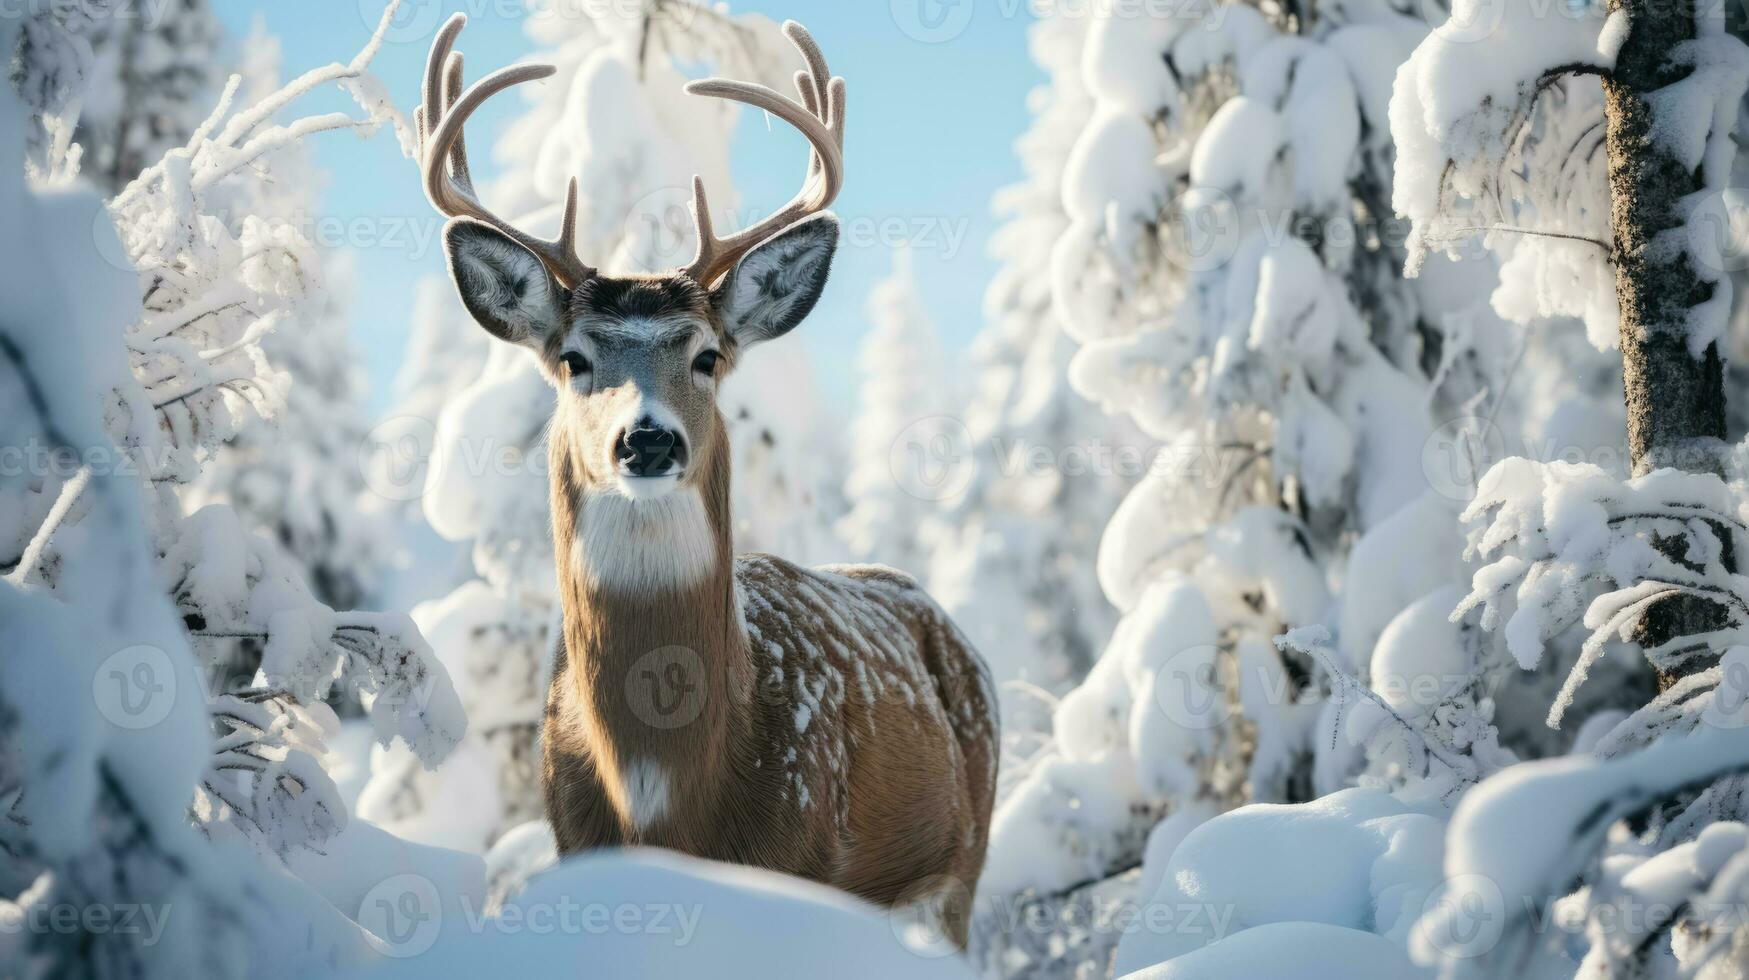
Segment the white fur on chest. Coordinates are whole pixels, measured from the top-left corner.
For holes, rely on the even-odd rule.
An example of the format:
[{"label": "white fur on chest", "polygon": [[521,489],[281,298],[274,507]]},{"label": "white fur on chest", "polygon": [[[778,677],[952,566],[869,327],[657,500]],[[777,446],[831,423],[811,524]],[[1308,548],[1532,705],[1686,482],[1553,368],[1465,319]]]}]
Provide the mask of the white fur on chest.
[{"label": "white fur on chest", "polygon": [[655,762],[639,761],[628,766],[623,774],[623,791],[628,815],[637,828],[646,829],[667,812],[669,804],[669,782],[666,774]]},{"label": "white fur on chest", "polygon": [[700,492],[683,488],[654,499],[636,500],[615,493],[585,494],[581,504],[571,557],[577,575],[586,586],[624,593],[664,592],[695,585],[713,572],[717,563],[716,540]]}]

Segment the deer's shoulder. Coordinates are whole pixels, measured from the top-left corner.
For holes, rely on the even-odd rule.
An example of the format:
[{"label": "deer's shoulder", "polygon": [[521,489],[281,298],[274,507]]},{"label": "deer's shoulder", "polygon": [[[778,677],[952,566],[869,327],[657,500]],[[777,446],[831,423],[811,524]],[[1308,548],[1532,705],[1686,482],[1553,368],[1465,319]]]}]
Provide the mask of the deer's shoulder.
[{"label": "deer's shoulder", "polygon": [[933,618],[942,613],[920,583],[906,572],[881,564],[835,564],[804,566],[777,556],[761,553],[748,553],[735,556],[734,576],[745,606],[754,612],[767,606],[817,606],[823,602],[843,611],[872,605],[903,616],[907,612]]}]

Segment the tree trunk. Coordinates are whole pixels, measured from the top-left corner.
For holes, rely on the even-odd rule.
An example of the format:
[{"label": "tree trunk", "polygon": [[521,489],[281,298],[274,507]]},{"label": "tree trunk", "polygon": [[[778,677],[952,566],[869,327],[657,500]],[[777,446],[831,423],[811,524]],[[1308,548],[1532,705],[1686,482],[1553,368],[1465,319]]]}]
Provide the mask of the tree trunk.
[{"label": "tree trunk", "polygon": [[[1696,36],[1694,1],[1611,0],[1609,10],[1626,12],[1630,26],[1613,72],[1603,80],[1612,235],[1630,459],[1635,477],[1664,466],[1723,475],[1718,449],[1726,435],[1723,362],[1715,342],[1698,359],[1688,351],[1689,311],[1712,296],[1715,286],[1699,275],[1687,248],[1653,251],[1648,247],[1661,232],[1679,233],[1686,220],[1682,199],[1703,189],[1703,177],[1650,139],[1654,121],[1647,95],[1684,78],[1692,69],[1673,58],[1673,47]],[[1684,597],[1659,604],[1642,622],[1637,639],[1646,649],[1718,628],[1723,622],[1723,608],[1705,600]],[[1678,675],[1659,673],[1660,689],[1668,687]],[[1674,560],[1683,560],[1681,541],[1672,543]]]}]

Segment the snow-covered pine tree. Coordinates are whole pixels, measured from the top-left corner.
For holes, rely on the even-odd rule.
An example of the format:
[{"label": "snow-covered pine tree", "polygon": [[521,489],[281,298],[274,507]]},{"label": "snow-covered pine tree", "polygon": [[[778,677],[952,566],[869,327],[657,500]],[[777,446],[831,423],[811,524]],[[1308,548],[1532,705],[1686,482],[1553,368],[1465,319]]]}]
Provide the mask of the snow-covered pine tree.
[{"label": "snow-covered pine tree", "polygon": [[64,179],[78,172],[80,150],[71,141],[94,62],[91,39],[119,4],[115,0],[94,0],[90,3],[34,5],[16,18],[17,30],[9,35],[6,50],[9,81],[24,109],[23,124],[26,128],[26,165],[34,179]]},{"label": "snow-covered pine tree", "polygon": [[[1631,479],[1590,466],[1507,459],[1492,469],[1469,511],[1472,550],[1482,563],[1454,620],[1476,609],[1524,669],[1536,668],[1551,640],[1578,633],[1585,641],[1549,711],[1549,728],[1577,714],[1573,700],[1614,648],[1643,656],[1659,680],[1633,712],[1592,718],[1591,765],[1568,768],[1563,805],[1581,805],[1591,792],[1624,796],[1604,812],[1549,821],[1567,861],[1510,879],[1500,944],[1479,956],[1457,957],[1436,941],[1455,926],[1450,906],[1470,897],[1462,884],[1420,924],[1416,958],[1445,976],[1479,975],[1495,964],[1568,952],[1535,935],[1519,909],[1566,895],[1587,924],[1578,972],[1707,974],[1731,961],[1746,929],[1716,910],[1744,892],[1729,858],[1746,812],[1742,746],[1685,734],[1704,727],[1740,728],[1739,668],[1746,593],[1737,569],[1749,507],[1737,452],[1729,452],[1722,362],[1732,303],[1733,254],[1742,250],[1741,223],[1730,218],[1736,128],[1749,84],[1749,48],[1726,32],[1722,12],[1688,4],[1656,9],[1635,0],[1619,0],[1587,17],[1549,21],[1514,11],[1497,30],[1521,51],[1479,91],[1473,77],[1458,81],[1465,51],[1436,36],[1416,54],[1397,138],[1414,146],[1402,202],[1427,246],[1438,247],[1465,220],[1498,238],[1504,225],[1536,243],[1541,272],[1557,261],[1584,269],[1582,282],[1613,282],[1611,293],[1586,300],[1593,343],[1622,357]],[[1574,181],[1519,180],[1527,207],[1514,195],[1481,201],[1523,154],[1521,130],[1546,115],[1553,129],[1577,111],[1591,128]],[[1503,843],[1475,834],[1475,823],[1496,820],[1527,800],[1547,801],[1555,772],[1526,765],[1514,791],[1483,792],[1453,820],[1454,865],[1479,875],[1517,859]],[[1664,916],[1645,917],[1629,932],[1616,927],[1625,906],[1646,900],[1642,882],[1666,869],[1693,863],[1701,845],[1709,849]],[[1647,766],[1650,758],[1688,755],[1683,779]],[[1574,289],[1554,289],[1551,302],[1577,309],[1583,300]],[[1541,92],[1556,88],[1584,96],[1542,105]]]},{"label": "snow-covered pine tree", "polygon": [[[1175,970],[1258,972],[1290,946],[1298,968],[1448,977],[1723,976],[1739,972],[1745,937],[1745,705],[1744,586],[1734,567],[1749,510],[1741,447],[1725,453],[1726,416],[1716,387],[1742,227],[1726,189],[1749,70],[1749,50],[1724,32],[1720,12],[1615,3],[1551,15],[1533,5],[1460,3],[1398,74],[1390,114],[1398,151],[1394,205],[1411,219],[1410,263],[1478,236],[1500,261],[1494,309],[1532,329],[1525,351],[1578,355],[1570,345],[1537,337],[1559,317],[1579,317],[1593,346],[1625,362],[1627,399],[1566,454],[1529,452],[1488,469],[1466,511],[1469,588],[1433,590],[1400,610],[1378,638],[1365,688],[1350,684],[1339,732],[1365,746],[1372,781],[1299,807],[1245,811],[1212,821],[1181,843],[1155,874],[1155,902],[1222,901],[1248,928],[1207,950],[1213,936],[1127,937],[1116,961],[1120,970],[1175,958]],[[1497,402],[1507,413],[1544,411],[1552,431],[1597,403],[1595,361],[1569,356],[1570,368],[1536,372],[1552,390]],[[1405,521],[1395,553],[1450,551],[1445,530]],[[1281,901],[1281,880],[1319,879],[1320,902]],[[1324,658],[1337,655],[1316,631],[1298,631],[1284,642]],[[1533,704],[1543,712],[1543,738],[1512,727]],[[1341,849],[1342,867],[1319,867],[1315,854]],[[1664,619],[1658,607],[1675,599],[1687,607]],[[1275,870],[1262,874],[1258,855],[1274,855]]]},{"label": "snow-covered pine tree", "polygon": [[1033,57],[1049,77],[1029,98],[1036,119],[1018,145],[1026,180],[997,194],[995,208],[1006,220],[990,246],[1001,265],[985,296],[986,325],[972,346],[976,387],[963,413],[967,447],[947,446],[971,454],[953,475],[966,485],[946,500],[929,571],[929,588],[986,658],[1004,694],[1005,785],[1024,771],[1023,761],[1048,733],[1052,701],[1083,677],[1115,625],[1116,613],[1088,573],[1104,523],[1139,472],[1142,439],[1126,421],[1108,415],[1069,387],[1067,370],[1076,345],[1064,332],[1052,301],[1049,279],[1051,246],[1068,226],[1061,195],[1062,172],[1092,104],[1081,78],[1080,55],[1086,20],[1051,16],[1033,26],[1028,40]]},{"label": "snow-covered pine tree", "polygon": [[[192,505],[221,501],[234,509],[249,529],[274,541],[303,572],[315,597],[335,608],[355,608],[373,596],[390,556],[357,461],[358,447],[366,443],[364,392],[357,353],[345,325],[350,272],[344,256],[313,247],[295,257],[301,276],[302,296],[293,313],[260,341],[266,358],[295,380],[270,419],[252,418],[214,454],[186,495]],[[292,144],[259,162],[263,180],[236,183],[215,193],[214,206],[227,215],[244,215],[285,227],[293,237],[305,237],[318,210],[324,181],[302,144]],[[244,42],[241,98],[251,103],[281,87],[279,44],[260,24]],[[252,675],[258,651],[241,650],[235,668]]]},{"label": "snow-covered pine tree", "polygon": [[[552,407],[552,391],[523,352],[495,343],[452,379],[460,385],[433,399],[430,382],[416,382],[421,402],[441,408],[428,422],[434,440],[421,504],[429,526],[449,541],[471,542],[475,577],[412,613],[456,680],[471,721],[470,733],[443,771],[431,772],[398,749],[376,753],[358,812],[406,837],[473,851],[485,850],[509,829],[542,815],[536,748],[556,616],[543,435]],[[684,94],[681,66],[707,64],[722,74],[787,86],[794,57],[770,20],[676,0],[649,0],[641,5],[605,5],[579,0],[545,0],[528,18],[528,30],[558,74],[531,91],[528,111],[510,124],[495,151],[504,173],[484,191],[495,207],[541,235],[557,222],[566,184],[574,176],[580,188],[578,239],[581,252],[609,272],[651,271],[681,266],[693,253],[686,207],[692,174],[726,189],[734,106]],[[720,400],[733,443],[737,548],[775,551],[803,561],[831,558],[831,526],[842,510],[830,481],[839,471],[804,353],[774,350],[725,387]],[[427,810],[438,795],[474,801],[466,813]],[[731,200],[717,227],[737,227]],[[459,315],[452,287],[442,284],[450,312]],[[396,423],[424,429],[418,419]]]},{"label": "snow-covered pine tree", "polygon": [[859,403],[851,434],[851,460],[844,491],[851,508],[837,527],[857,560],[880,562],[921,578],[924,571],[925,542],[932,532],[937,506],[929,487],[915,482],[902,457],[897,469],[893,456],[909,442],[927,444],[931,436],[922,430],[944,424],[943,414],[950,403],[941,347],[918,290],[910,249],[895,250],[892,275],[872,288],[866,306],[871,327],[861,344]]},{"label": "snow-covered pine tree", "polygon": [[[1386,114],[1393,72],[1426,30],[1423,22],[1385,3],[1319,3],[1293,10],[1224,2],[1197,16],[1137,17],[1115,9],[1091,17],[1079,62],[1093,104],[1064,169],[1061,192],[1069,221],[1052,254],[1054,303],[1067,332],[1080,346],[1069,371],[1078,392],[1130,417],[1157,445],[1105,532],[1097,561],[1100,585],[1124,615],[1093,671],[1054,710],[1053,739],[997,813],[985,895],[1030,894],[1061,915],[1066,893],[1164,855],[1208,817],[1246,801],[1301,800],[1343,783],[1361,759],[1314,760],[1339,720],[1331,692],[1370,669],[1366,617],[1326,655],[1273,643],[1285,629],[1331,621],[1344,607],[1338,589],[1355,540],[1413,508],[1425,523],[1453,525],[1455,508],[1428,490],[1422,454],[1440,419],[1457,416],[1506,372],[1506,335],[1464,271],[1444,264],[1416,282],[1403,280],[1401,236],[1390,220],[1393,154]],[[985,964],[1041,976],[1104,960],[1119,936],[1080,921],[1045,935],[987,924]],[[1455,578],[1449,558],[1388,584],[1416,594]],[[1154,883],[1099,885],[1095,905]]]},{"label": "snow-covered pine tree", "polygon": [[208,0],[156,0],[150,3],[115,3],[115,16],[101,19],[87,38],[93,51],[91,80],[82,99],[72,140],[81,150],[80,173],[113,195],[168,151],[184,144],[207,113],[226,75],[222,50],[226,37]]},{"label": "snow-covered pine tree", "polygon": [[[434,765],[459,738],[465,721],[443,672],[405,616],[335,611],[308,594],[297,571],[220,504],[189,512],[178,494],[251,413],[270,410],[284,384],[261,352],[262,335],[293,315],[304,295],[295,257],[309,246],[246,217],[236,232],[216,219],[214,204],[237,183],[260,179],[252,164],[306,135],[342,127],[369,132],[393,115],[366,74],[393,9],[355,61],[316,70],[247,108],[236,109],[237,78],[193,136],[106,205],[87,189],[44,191],[39,185],[70,170],[25,166],[31,135],[66,130],[75,119],[43,120],[44,105],[0,93],[0,205],[11,218],[0,267],[10,301],[0,316],[0,401],[4,443],[25,455],[0,478],[6,532],[0,543],[0,604],[16,649],[0,668],[1,912],[9,923],[36,921],[59,908],[183,909],[150,931],[92,925],[16,931],[0,947],[0,971],[28,976],[275,975],[360,966],[372,955],[355,899],[377,874],[416,870],[467,895],[467,864],[395,847],[370,827],[352,823],[323,763],[333,719],[320,702],[343,672],[365,704],[380,739],[400,738]],[[213,645],[247,637],[263,646],[259,687],[210,691],[201,677]],[[270,121],[302,95],[331,82],[350,92],[365,112]],[[14,22],[0,20],[0,48],[29,56],[49,48],[14,48]],[[59,69],[23,63],[18,77],[50,78]]]}]

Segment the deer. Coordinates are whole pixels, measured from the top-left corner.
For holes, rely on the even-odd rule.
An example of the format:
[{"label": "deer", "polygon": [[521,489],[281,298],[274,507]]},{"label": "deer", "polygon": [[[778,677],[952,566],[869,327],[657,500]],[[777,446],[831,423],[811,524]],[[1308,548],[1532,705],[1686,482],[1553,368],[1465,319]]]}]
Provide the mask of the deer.
[{"label": "deer", "polygon": [[930,903],[952,941],[965,948],[970,905],[983,864],[996,781],[998,725],[988,666],[950,619],[911,576],[877,564],[802,567],[773,555],[733,554],[728,433],[716,403],[719,385],[751,348],[789,333],[809,314],[824,289],[840,233],[831,205],[844,183],[845,88],[806,29],[791,20],[782,27],[807,67],[794,75],[799,101],[759,84],[715,78],[689,82],[687,93],[751,105],[798,129],[811,145],[802,189],[785,207],[744,229],[719,238],[701,177],[691,183],[697,251],[688,265],[665,274],[606,275],[582,261],[576,249],[577,179],[568,184],[557,239],[539,239],[491,213],[473,188],[462,129],[469,115],[498,91],[555,73],[549,64],[505,67],[462,89],[462,56],[452,48],[466,18],[458,13],[439,30],[427,61],[415,126],[424,190],[446,222],[442,237],[448,268],[464,307],[490,336],[530,351],[557,394],[548,437],[551,521],[562,626],[555,644],[541,737],[545,808],[561,855],[625,846],[647,846],[809,878],[887,908]]}]

